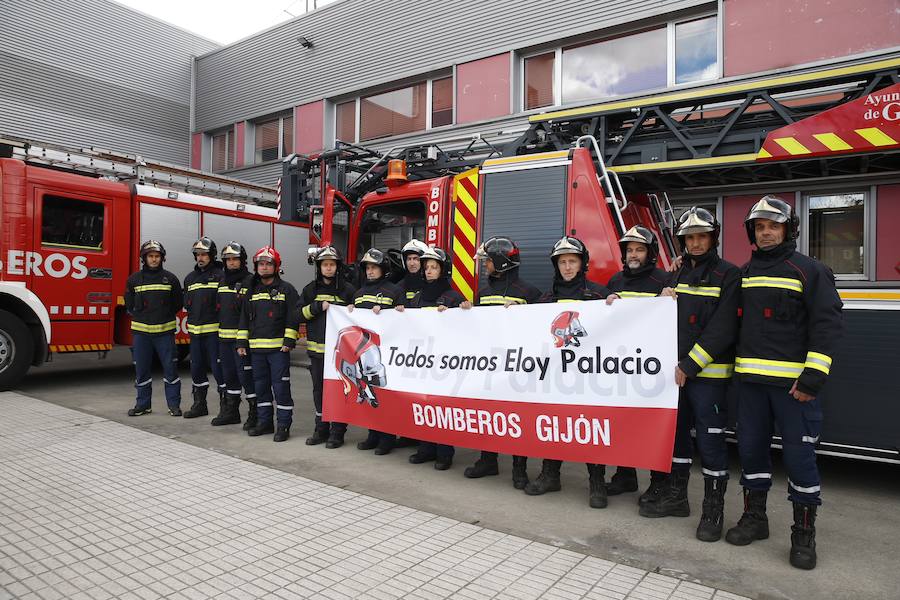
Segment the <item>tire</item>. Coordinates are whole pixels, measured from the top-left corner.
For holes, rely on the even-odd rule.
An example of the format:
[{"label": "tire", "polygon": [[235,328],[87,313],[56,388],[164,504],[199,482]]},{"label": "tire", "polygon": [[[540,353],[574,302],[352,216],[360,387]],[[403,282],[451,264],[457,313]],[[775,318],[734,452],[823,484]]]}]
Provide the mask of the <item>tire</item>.
[{"label": "tire", "polygon": [[20,318],[8,311],[0,310],[0,391],[5,391],[17,386],[26,373],[32,361],[34,350],[34,341],[28,328]]}]

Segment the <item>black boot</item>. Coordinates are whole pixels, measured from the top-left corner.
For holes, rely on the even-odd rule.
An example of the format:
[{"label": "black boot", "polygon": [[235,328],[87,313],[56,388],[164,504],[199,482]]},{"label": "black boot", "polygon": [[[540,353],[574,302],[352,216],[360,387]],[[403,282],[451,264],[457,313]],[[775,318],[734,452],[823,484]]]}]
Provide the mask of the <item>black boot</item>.
[{"label": "black boot", "polygon": [[290,435],[290,426],[282,425],[278,425],[274,434],[273,439],[274,442],[283,442],[289,439]]},{"label": "black boot", "polygon": [[362,441],[357,444],[357,448],[360,450],[371,450],[377,447],[379,443],[379,439],[378,434],[370,430],[366,439]]},{"label": "black boot", "polygon": [[437,460],[436,450],[432,449],[423,448],[420,446],[416,453],[409,456],[408,461],[412,464],[422,464],[428,462]]},{"label": "black boot", "polygon": [[399,436],[396,441],[394,447],[398,448],[413,447],[419,445],[419,441],[405,436]]},{"label": "black boot", "polygon": [[499,474],[499,468],[496,454],[487,456],[483,455],[475,462],[473,466],[467,467],[464,472],[465,478],[479,478],[487,476],[495,476]]},{"label": "black boot", "polygon": [[769,537],[768,521],[766,511],[767,490],[749,490],[744,487],[744,512],[736,525],[728,530],[725,538],[728,543],[739,546],[745,546],[756,540],[763,540]]},{"label": "black boot", "polygon": [[247,399],[248,407],[248,412],[247,419],[243,425],[243,430],[248,431],[254,428],[257,424],[257,404],[255,399]]},{"label": "black boot", "polygon": [[[589,475],[589,506],[598,509],[606,508],[608,504],[608,486],[605,481],[605,465],[593,464],[587,464]],[[618,471],[622,470],[621,466]]]},{"label": "black boot", "polygon": [[325,445],[326,449],[334,449],[339,448],[344,445],[344,441],[345,431],[339,429],[333,426],[332,425],[330,433]]},{"label": "black boot", "polygon": [[376,455],[381,456],[389,454],[395,446],[396,441],[393,435],[383,435],[376,448],[373,454]]},{"label": "black boot", "polygon": [[529,479],[527,473],[527,457],[519,456],[513,456],[512,481],[515,489],[524,489],[529,482]]},{"label": "black boot", "polygon": [[651,480],[647,490],[639,496],[638,501],[639,507],[649,503],[656,502],[664,491],[667,489],[669,476],[665,474],[659,475],[651,474]]},{"label": "black boot", "polygon": [[255,426],[247,431],[248,435],[254,437],[269,434],[275,433],[275,428],[272,420],[268,420],[267,422],[263,422],[257,419],[257,422]]},{"label": "black boot", "polygon": [[674,472],[670,475],[668,486],[662,492],[657,500],[640,506],[639,513],[642,517],[655,518],[670,516],[685,517],[690,516],[690,511],[687,490],[690,472],[686,470],[682,472]]},{"label": "black boot", "polygon": [[218,426],[236,424],[240,424],[241,420],[239,412],[240,393],[233,394],[226,392],[219,415],[210,421],[213,426]]},{"label": "black boot", "polygon": [[790,564],[798,569],[810,570],[815,568],[817,562],[815,532],[815,523],[818,506],[801,504],[794,502],[793,507],[794,523],[791,528],[792,532],[791,537]]},{"label": "black boot", "polygon": [[704,478],[704,495],[701,518],[696,531],[696,536],[699,541],[714,542],[721,538],[724,515],[724,497],[727,487],[727,479]]},{"label": "black boot", "polygon": [[525,485],[524,490],[525,494],[535,496],[550,492],[561,490],[560,475],[561,461],[544,459],[542,463],[542,467],[541,472],[535,480]]},{"label": "black boot", "polygon": [[636,473],[636,469],[629,467],[618,467],[616,473],[612,476],[610,481],[606,488],[606,494],[609,496],[619,495],[623,493],[634,492],[638,490],[638,482]]},{"label": "black boot", "polygon": [[330,425],[326,423],[320,423],[315,426],[313,434],[305,440],[305,444],[311,446],[326,443],[330,436]]},{"label": "black boot", "polygon": [[206,397],[207,399],[208,386],[202,387],[194,387],[192,391],[193,401],[191,408],[183,413],[184,418],[189,419],[208,415],[208,411]]}]

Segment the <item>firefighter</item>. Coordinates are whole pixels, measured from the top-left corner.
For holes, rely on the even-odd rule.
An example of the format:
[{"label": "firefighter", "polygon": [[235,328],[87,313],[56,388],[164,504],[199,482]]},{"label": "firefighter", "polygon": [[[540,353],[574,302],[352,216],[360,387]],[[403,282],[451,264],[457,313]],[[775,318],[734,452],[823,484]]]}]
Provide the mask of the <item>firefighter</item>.
[{"label": "firefighter", "polygon": [[734,545],[746,545],[769,536],[766,502],[772,476],[770,447],[774,423],[781,434],[784,460],[788,478],[788,497],[794,506],[789,563],[802,570],[816,567],[815,522],[820,501],[820,482],[814,449],[822,427],[822,406],[819,396],[829,373],[835,349],[842,332],[842,306],[831,270],[816,260],[796,251],[796,242],[799,232],[799,219],[788,202],[773,196],[765,196],[751,208],[745,222],[749,242],[756,246],[749,261],[742,269],[741,327],[735,369],[738,374],[738,447],[743,474],[744,512],[737,525],[727,532],[725,540]]},{"label": "firefighter", "polygon": [[[347,309],[351,311],[355,308],[370,309],[377,315],[383,309],[395,309],[401,312],[404,310],[405,294],[401,287],[388,281],[390,270],[390,264],[388,256],[378,248],[370,248],[359,261],[359,269],[365,277],[364,283],[354,295],[352,305]],[[396,438],[393,434],[370,429],[367,438],[356,445],[359,450],[369,450],[374,449],[376,455],[387,455],[395,448]]]},{"label": "firefighter", "polygon": [[204,235],[192,245],[192,252],[195,262],[194,268],[184,279],[184,305],[187,312],[187,325],[190,338],[190,354],[193,402],[191,408],[184,412],[184,418],[194,418],[208,415],[207,396],[209,385],[207,374],[211,369],[218,387],[217,391],[220,398],[220,407],[224,406],[225,394],[225,385],[220,366],[218,343],[218,307],[217,303],[218,289],[222,276],[222,266],[217,257],[217,249],[214,241]]},{"label": "firefighter", "polygon": [[425,243],[414,238],[404,245],[401,252],[403,257],[404,265],[406,273],[401,283],[405,293],[405,297],[407,301],[412,300],[416,293],[423,287],[424,281],[421,270],[421,257],[429,248]]},{"label": "firefighter", "polygon": [[[598,300],[605,299],[610,293],[607,288],[588,279],[587,274],[590,257],[587,249],[582,241],[575,237],[565,236],[555,243],[550,253],[550,257],[554,270],[554,278],[552,288],[540,298],[540,302],[545,303]],[[560,476],[561,460],[543,459],[541,472],[536,479],[525,486],[523,491],[528,495],[541,495],[548,492],[561,490]],[[583,329],[577,319],[577,313],[573,311],[565,311],[552,326],[552,331],[557,338],[559,348],[566,344],[579,345],[578,337],[584,335]],[[604,508],[608,505],[605,485],[605,465],[597,464],[586,464],[589,475],[589,505],[594,508]]]},{"label": "firefighter", "polygon": [[249,357],[238,354],[236,342],[242,302],[252,282],[252,277],[247,268],[247,253],[244,247],[236,241],[231,241],[222,248],[220,255],[225,269],[217,291],[219,312],[219,356],[222,372],[226,387],[226,396],[219,415],[210,422],[215,426],[241,423],[239,407],[242,387],[248,404],[248,416],[242,428],[246,431],[256,426],[256,396],[253,379],[252,365]]},{"label": "firefighter", "polygon": [[[451,265],[446,253],[441,248],[426,248],[421,255],[421,272],[423,276],[423,284],[407,304],[409,308],[435,309],[441,311],[459,306],[465,302],[465,298],[451,287],[450,280]],[[407,459],[413,464],[420,464],[433,461],[435,470],[446,470],[450,468],[455,451],[453,446],[424,441],[419,443],[418,451]]]},{"label": "firefighter", "polygon": [[[508,237],[494,236],[480,245],[474,258],[483,262],[483,268],[487,275],[487,291],[480,295],[478,304],[482,306],[499,305],[507,308],[514,305],[537,303],[542,293],[535,287],[526,282],[519,277],[519,269],[521,262],[519,247]],[[499,475],[498,456],[496,452],[482,451],[479,459],[471,466],[465,469],[464,474],[466,478],[478,478]],[[513,456],[512,482],[516,489],[524,489],[528,482],[527,467],[527,458],[523,456]]]},{"label": "firefighter", "polygon": [[312,378],[315,413],[315,423],[313,435],[305,440],[306,445],[316,445],[324,443],[328,449],[338,448],[343,445],[347,427],[346,423],[326,422],[322,420],[323,401],[324,359],[326,323],[326,312],[331,305],[346,306],[352,302],[356,289],[343,278],[344,264],[339,251],[330,245],[317,250],[313,258],[316,272],[315,279],[305,286],[301,293],[301,323],[307,323],[307,350],[310,361],[310,373]]},{"label": "firefighter", "polygon": [[[607,304],[611,304],[614,300],[622,298],[656,297],[666,286],[670,277],[667,272],[657,267],[659,252],[658,239],[652,231],[642,226],[634,226],[619,241],[623,269],[612,276],[608,284],[611,293],[607,298]],[[613,496],[638,490],[638,483],[636,471],[633,467],[619,467],[606,487],[607,496]],[[638,499],[640,505],[655,499],[663,488],[668,474],[652,470],[649,488]]]},{"label": "firefighter", "polygon": [[[273,440],[278,443],[289,439],[294,406],[290,386],[290,352],[296,345],[300,318],[299,297],[294,286],[280,278],[281,256],[273,247],[265,246],[257,251],[253,257],[255,274],[243,299],[237,337],[238,353],[245,357],[249,352],[254,376],[254,386],[257,396],[257,424],[247,432],[251,437],[274,433]],[[277,429],[273,424],[273,399],[276,410]]]},{"label": "firefighter", "polygon": [[661,295],[677,298],[678,308],[678,364],[675,370],[675,378],[680,391],[671,473],[665,486],[656,499],[640,506],[640,516],[653,518],[671,516],[685,517],[691,515],[687,490],[693,453],[691,429],[695,429],[704,480],[703,510],[695,535],[701,541],[714,542],[721,538],[725,495],[728,478],[728,457],[724,430],[727,419],[726,391],[734,370],[734,346],[737,334],[737,312],[740,290],[740,272],[736,266],[720,258],[718,252],[720,225],[710,211],[693,206],[682,214],[676,234],[683,252],[682,263],[672,280],[675,287],[666,287]]},{"label": "firefighter", "polygon": [[162,243],[150,239],[140,246],[141,269],[128,277],[124,299],[125,307],[131,318],[131,330],[133,339],[132,352],[135,371],[136,402],[134,407],[128,411],[128,416],[139,416],[151,413],[152,381],[151,369],[154,353],[158,358],[163,368],[166,402],[170,416],[181,417],[181,388],[177,365],[177,355],[175,343],[176,315],[181,310],[183,301],[182,291],[178,278],[162,268],[166,253]]}]

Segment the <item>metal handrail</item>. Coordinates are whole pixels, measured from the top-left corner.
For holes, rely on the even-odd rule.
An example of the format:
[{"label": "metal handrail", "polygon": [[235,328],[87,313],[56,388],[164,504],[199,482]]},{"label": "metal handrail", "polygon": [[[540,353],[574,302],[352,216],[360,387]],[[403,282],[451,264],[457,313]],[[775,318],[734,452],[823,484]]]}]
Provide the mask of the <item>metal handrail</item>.
[{"label": "metal handrail", "polygon": [[[598,175],[598,180],[605,189],[609,197],[608,202],[613,206],[615,215],[622,233],[626,232],[626,229],[622,212],[628,205],[617,174],[607,169],[597,141],[595,137],[590,135],[586,135],[579,137],[576,141],[576,147],[582,147],[582,141],[589,141],[597,158],[596,162],[600,170],[600,175]],[[620,191],[621,201],[614,188],[611,175],[614,175],[616,184]]]}]

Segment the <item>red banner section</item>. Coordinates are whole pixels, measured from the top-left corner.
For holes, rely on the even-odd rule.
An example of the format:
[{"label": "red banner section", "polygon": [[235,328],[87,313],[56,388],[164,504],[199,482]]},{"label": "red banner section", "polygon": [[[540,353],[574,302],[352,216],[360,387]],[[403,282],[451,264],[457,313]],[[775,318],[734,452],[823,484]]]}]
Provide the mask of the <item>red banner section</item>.
[{"label": "red banner section", "polygon": [[677,409],[618,407],[503,401],[415,394],[381,388],[370,398],[358,403],[356,393],[346,395],[342,381],[326,379],[324,383],[324,420],[343,422],[417,439],[455,446],[522,456],[637,467],[669,472]]}]

